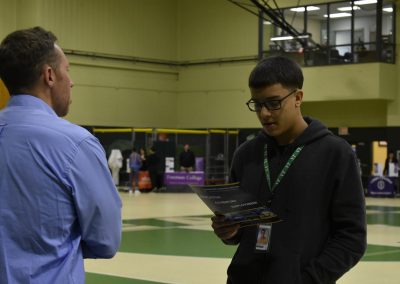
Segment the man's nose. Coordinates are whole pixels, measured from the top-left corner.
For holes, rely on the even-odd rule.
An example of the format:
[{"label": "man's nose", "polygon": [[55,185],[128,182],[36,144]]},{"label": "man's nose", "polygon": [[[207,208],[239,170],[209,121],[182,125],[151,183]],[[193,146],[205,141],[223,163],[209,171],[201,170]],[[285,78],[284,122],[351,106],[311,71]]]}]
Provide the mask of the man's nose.
[{"label": "man's nose", "polygon": [[266,106],[262,105],[260,112],[260,115],[263,116],[269,116],[271,115],[271,111],[269,110],[268,109]]}]

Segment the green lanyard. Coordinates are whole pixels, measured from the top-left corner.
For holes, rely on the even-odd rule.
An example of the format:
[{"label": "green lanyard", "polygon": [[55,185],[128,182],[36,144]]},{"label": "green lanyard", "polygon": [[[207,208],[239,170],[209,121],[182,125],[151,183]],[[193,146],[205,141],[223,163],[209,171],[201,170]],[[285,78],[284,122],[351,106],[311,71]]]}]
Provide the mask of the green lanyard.
[{"label": "green lanyard", "polygon": [[271,188],[271,180],[269,167],[268,156],[267,144],[265,144],[264,149],[264,167],[267,180],[270,191],[273,193],[275,189],[281,181],[285,175],[291,165],[296,158],[304,147],[305,146],[300,146],[296,148],[296,149],[287,162],[276,179],[275,182]]}]

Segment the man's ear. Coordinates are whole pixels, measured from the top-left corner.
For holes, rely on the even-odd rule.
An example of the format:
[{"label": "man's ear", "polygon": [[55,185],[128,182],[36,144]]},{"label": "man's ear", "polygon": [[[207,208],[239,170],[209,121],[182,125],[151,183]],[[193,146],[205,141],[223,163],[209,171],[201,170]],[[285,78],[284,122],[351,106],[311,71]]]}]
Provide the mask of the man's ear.
[{"label": "man's ear", "polygon": [[51,88],[52,88],[55,82],[55,75],[54,71],[50,65],[45,64],[43,67],[42,72],[42,76],[43,74],[45,84]]},{"label": "man's ear", "polygon": [[296,107],[299,107],[301,105],[303,98],[303,92],[302,90],[298,90],[295,95],[296,102],[295,103]]}]

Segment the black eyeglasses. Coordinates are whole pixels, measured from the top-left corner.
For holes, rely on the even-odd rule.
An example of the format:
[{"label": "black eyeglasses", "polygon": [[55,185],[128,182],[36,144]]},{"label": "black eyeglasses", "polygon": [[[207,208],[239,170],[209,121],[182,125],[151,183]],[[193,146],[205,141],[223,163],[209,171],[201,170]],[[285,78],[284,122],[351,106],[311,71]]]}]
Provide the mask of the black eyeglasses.
[{"label": "black eyeglasses", "polygon": [[267,100],[263,102],[259,102],[252,99],[249,100],[246,104],[251,112],[259,112],[263,109],[261,108],[264,107],[268,109],[270,111],[274,110],[278,110],[281,108],[281,104],[283,100],[284,100],[297,91],[297,89],[293,90],[287,95],[281,99],[275,99]]}]

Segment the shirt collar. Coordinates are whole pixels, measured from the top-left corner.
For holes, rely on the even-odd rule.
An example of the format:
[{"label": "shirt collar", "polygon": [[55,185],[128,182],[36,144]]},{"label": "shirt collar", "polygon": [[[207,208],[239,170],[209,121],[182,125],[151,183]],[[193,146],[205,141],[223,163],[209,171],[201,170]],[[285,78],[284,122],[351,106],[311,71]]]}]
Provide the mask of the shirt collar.
[{"label": "shirt collar", "polygon": [[19,95],[14,95],[10,96],[10,98],[7,104],[7,107],[11,107],[20,106],[33,109],[41,110],[49,114],[57,116],[57,115],[53,109],[45,102],[41,99],[31,95],[27,94],[17,94]]}]

